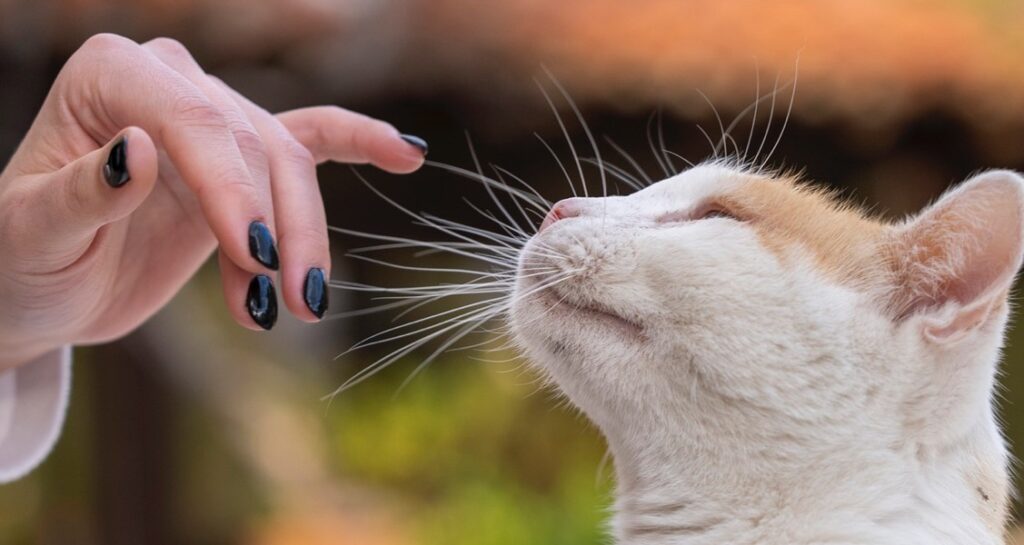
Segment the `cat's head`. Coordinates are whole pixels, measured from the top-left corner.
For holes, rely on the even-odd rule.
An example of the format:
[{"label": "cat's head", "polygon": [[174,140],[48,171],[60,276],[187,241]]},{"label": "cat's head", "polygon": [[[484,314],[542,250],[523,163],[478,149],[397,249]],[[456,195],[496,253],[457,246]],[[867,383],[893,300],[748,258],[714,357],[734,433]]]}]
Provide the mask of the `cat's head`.
[{"label": "cat's head", "polygon": [[955,440],[991,418],[989,404],[996,361],[1006,321],[1008,292],[1021,262],[1024,233],[1024,180],[1012,171],[991,171],[969,179],[915,217],[899,223],[884,223],[836,200],[832,195],[791,179],[711,163],[694,168],[627,196],[569,199],[558,203],[523,252],[511,316],[513,331],[527,353],[573,401],[609,435],[652,444],[689,445],[723,457],[740,448],[744,457],[761,456],[799,465],[802,454],[909,440],[933,445]]}]

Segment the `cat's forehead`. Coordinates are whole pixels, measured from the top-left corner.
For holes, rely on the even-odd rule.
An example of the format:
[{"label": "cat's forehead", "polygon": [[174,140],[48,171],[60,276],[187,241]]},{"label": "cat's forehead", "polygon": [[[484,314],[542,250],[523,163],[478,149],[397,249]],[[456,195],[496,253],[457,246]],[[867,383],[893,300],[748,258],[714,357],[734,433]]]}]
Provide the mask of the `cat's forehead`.
[{"label": "cat's forehead", "polygon": [[697,201],[727,192],[737,191],[746,185],[749,175],[740,170],[713,164],[711,165],[701,165],[690,169],[652,185],[637,193],[637,195],[666,202]]}]

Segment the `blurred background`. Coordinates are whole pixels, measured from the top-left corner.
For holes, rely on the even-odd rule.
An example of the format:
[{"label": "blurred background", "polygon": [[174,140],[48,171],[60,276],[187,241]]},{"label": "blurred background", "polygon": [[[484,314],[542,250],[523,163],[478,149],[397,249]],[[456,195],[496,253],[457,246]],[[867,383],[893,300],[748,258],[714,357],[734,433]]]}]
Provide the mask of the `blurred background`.
[{"label": "blurred background", "polygon": [[[648,142],[651,114],[659,111],[665,148],[696,162],[706,157],[721,133],[711,102],[726,123],[778,84],[780,95],[774,110],[764,101],[751,134],[749,114],[733,133],[739,142],[773,146],[789,110],[790,82],[800,73],[791,115],[770,164],[803,168],[809,178],[831,186],[893,218],[916,210],[956,181],[986,167],[1024,168],[1024,4],[1015,0],[791,0],[722,2],[715,0],[501,0],[0,0],[0,156],[10,156],[66,57],[94,32],[116,32],[140,41],[167,35],[184,42],[207,69],[272,111],[330,102],[380,117],[430,142],[431,159],[472,168],[465,135],[471,135],[482,161],[506,167],[553,200],[570,194],[559,167],[535,133],[568,162],[569,148],[534,79],[553,89],[542,68],[549,69],[576,101],[602,147],[603,157],[631,169],[606,136],[655,178],[663,175]],[[207,266],[170,306],[139,331],[117,344],[77,349],[72,403],[64,435],[52,457],[29,478],[0,488],[0,542],[20,544],[456,545],[601,543],[612,483],[602,440],[586,422],[541,387],[512,352],[457,351],[443,355],[403,388],[398,387],[436,344],[414,352],[374,378],[328,402],[321,398],[389,349],[376,346],[335,359],[357,340],[389,326],[392,316],[362,316],[307,326],[284,317],[271,333],[253,334],[230,323],[213,266]],[[488,223],[462,201],[489,207],[480,186],[435,168],[402,178],[362,169],[382,191],[409,207],[482,227]],[[424,236],[409,220],[367,191],[347,167],[322,166],[321,181],[331,225],[391,235]],[[452,281],[442,275],[402,273],[344,257],[367,241],[334,234],[334,279],[396,286]],[[1010,334],[1000,402],[1010,441],[1024,446],[1024,330]],[[331,314],[373,305],[367,298],[334,291]],[[592,155],[579,125],[562,100],[558,102],[578,151]],[[431,265],[467,266],[456,259],[433,256]],[[402,319],[414,319],[444,308],[427,306]]]}]

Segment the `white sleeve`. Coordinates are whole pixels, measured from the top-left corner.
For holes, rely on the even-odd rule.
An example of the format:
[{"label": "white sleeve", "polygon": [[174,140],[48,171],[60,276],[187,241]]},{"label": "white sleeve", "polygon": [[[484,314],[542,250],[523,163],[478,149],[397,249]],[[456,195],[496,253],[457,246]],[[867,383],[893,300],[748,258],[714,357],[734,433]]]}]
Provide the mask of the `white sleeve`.
[{"label": "white sleeve", "polygon": [[71,375],[69,346],[44,355],[29,363],[0,373],[0,483],[12,481],[23,476],[36,467],[51,451],[61,431],[68,402]]}]

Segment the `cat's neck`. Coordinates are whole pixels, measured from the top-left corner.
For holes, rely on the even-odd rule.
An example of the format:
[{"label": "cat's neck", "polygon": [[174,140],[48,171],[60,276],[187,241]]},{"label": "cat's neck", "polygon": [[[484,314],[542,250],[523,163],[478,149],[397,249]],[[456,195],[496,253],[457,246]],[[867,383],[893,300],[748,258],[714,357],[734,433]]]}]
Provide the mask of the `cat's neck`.
[{"label": "cat's neck", "polygon": [[[1005,475],[997,460],[990,461],[997,467],[979,468],[970,442],[962,449],[931,449],[917,445],[907,445],[866,456],[845,452],[822,452],[818,462],[769,470],[764,460],[749,460],[750,452],[735,455],[705,452],[691,444],[665,445],[660,448],[632,448],[609,437],[617,465],[618,491],[612,526],[617,545],[904,545],[910,543],[926,545],[1003,545],[1002,524],[1005,508]],[[978,430],[978,441],[988,441],[995,428]]]}]

